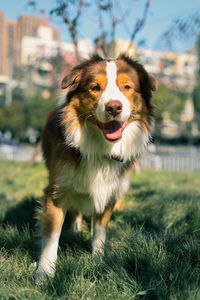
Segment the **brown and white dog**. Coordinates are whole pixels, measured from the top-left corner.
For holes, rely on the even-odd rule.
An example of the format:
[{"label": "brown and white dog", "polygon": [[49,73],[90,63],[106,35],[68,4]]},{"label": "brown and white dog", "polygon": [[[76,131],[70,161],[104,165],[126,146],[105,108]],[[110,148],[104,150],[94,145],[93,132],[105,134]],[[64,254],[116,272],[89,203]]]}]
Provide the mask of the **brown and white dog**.
[{"label": "brown and white dog", "polygon": [[147,73],[141,64],[122,54],[115,60],[104,60],[97,55],[77,66],[63,80],[61,85],[62,89],[67,89],[66,99],[63,104],[58,107],[49,114],[42,136],[42,144],[44,156],[49,173],[49,184],[45,191],[45,196],[42,207],[41,214],[42,250],[36,273],[39,277],[45,275],[54,276],[58,244],[65,215],[67,210],[73,210],[76,214],[75,223],[79,223],[79,212],[88,215],[94,214],[94,229],[92,247],[92,253],[102,253],[106,237],[106,230],[115,202],[127,191],[129,184],[130,171],[135,159],[142,153],[148,143],[153,110],[151,101],[152,93],[157,87],[157,81],[153,76]]}]

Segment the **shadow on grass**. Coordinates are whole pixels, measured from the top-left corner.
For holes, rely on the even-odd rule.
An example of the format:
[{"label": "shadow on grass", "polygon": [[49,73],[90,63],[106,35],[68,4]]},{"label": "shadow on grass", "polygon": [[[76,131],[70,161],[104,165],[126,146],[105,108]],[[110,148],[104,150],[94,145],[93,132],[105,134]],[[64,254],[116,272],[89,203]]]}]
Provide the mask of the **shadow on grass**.
[{"label": "shadow on grass", "polygon": [[32,231],[34,230],[35,218],[35,213],[36,209],[38,206],[37,200],[35,197],[31,196],[32,197],[27,197],[25,198],[19,203],[14,206],[9,208],[6,213],[2,223],[3,227],[9,226],[13,227],[17,227],[19,231],[22,231],[26,225]]},{"label": "shadow on grass", "polygon": [[[199,239],[197,239],[194,232],[195,228],[199,229],[198,209],[194,206],[168,230],[167,231],[163,221],[165,217],[166,205],[165,201],[161,202],[152,209],[152,201],[143,206],[146,195],[145,189],[140,195],[136,202],[141,202],[141,208],[140,206],[134,210],[125,210],[121,212],[113,213],[111,225],[108,230],[108,242],[106,246],[105,256],[101,262],[96,258],[95,262],[88,264],[84,257],[78,260],[78,256],[82,251],[90,253],[91,243],[88,227],[89,229],[90,218],[86,219],[84,231],[76,235],[70,234],[68,230],[71,223],[69,215],[66,217],[60,241],[60,248],[63,252],[70,247],[70,255],[67,256],[67,265],[63,259],[64,264],[63,271],[56,275],[55,284],[52,289],[52,293],[56,290],[57,294],[62,294],[60,290],[63,278],[63,274],[72,281],[75,272],[77,278],[83,271],[85,277],[94,280],[110,280],[111,284],[116,281],[126,286],[127,282],[135,283],[141,292],[135,299],[169,299],[180,290],[177,299],[189,299],[185,287],[197,289],[200,281],[199,272],[199,264],[200,260],[199,251]],[[36,197],[30,197],[24,199],[16,205],[8,209],[2,223],[0,246],[4,247],[6,250],[14,252],[19,248],[29,253],[34,261],[36,259],[33,233],[36,221],[34,215],[38,205]],[[173,196],[177,201],[182,199],[183,195],[178,198],[178,193]],[[63,282],[63,295],[66,290],[66,286]],[[153,189],[149,194],[154,195]],[[61,284],[57,285],[58,278]]]},{"label": "shadow on grass", "polygon": [[126,225],[128,224],[131,228],[135,228],[142,227],[147,231],[152,233],[153,234],[158,234],[162,233],[165,229],[165,225],[163,221],[163,217],[165,213],[165,209],[164,205],[161,205],[158,212],[157,212],[156,216],[152,214],[152,211],[150,206],[145,207],[141,210],[138,209],[134,210],[127,210],[116,212],[112,215],[112,219],[115,224],[120,223],[121,226]]},{"label": "shadow on grass", "polygon": [[[37,214],[37,210],[40,206],[37,198],[32,196],[25,198],[19,203],[14,206],[8,208],[6,213],[0,225],[2,229],[1,230],[1,237],[0,246],[5,248],[7,250],[13,249],[17,247],[21,247],[28,250],[33,247],[37,239],[37,220],[36,216]],[[77,248],[81,249],[85,251],[90,251],[91,247],[90,239],[84,233],[80,233],[74,234],[69,230],[71,225],[71,217],[69,212],[66,217],[63,225],[62,232],[59,244],[62,250],[69,246],[72,250],[76,251]],[[89,223],[89,220],[86,221]]]},{"label": "shadow on grass", "polygon": [[19,250],[26,251],[35,259],[35,250],[33,246],[34,244],[34,237],[33,239],[35,224],[35,211],[37,206],[38,206],[36,197],[31,196],[25,198],[19,203],[13,206],[7,208],[5,215],[1,221],[0,226],[1,239],[0,240],[0,247],[4,248],[8,253],[14,253]]}]

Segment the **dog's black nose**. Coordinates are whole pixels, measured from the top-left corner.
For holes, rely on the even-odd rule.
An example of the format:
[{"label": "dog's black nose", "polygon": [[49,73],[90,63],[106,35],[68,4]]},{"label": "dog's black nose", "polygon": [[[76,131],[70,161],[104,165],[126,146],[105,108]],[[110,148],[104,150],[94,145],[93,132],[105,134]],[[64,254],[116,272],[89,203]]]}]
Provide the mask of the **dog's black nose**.
[{"label": "dog's black nose", "polygon": [[105,105],[106,113],[107,111],[110,115],[114,116],[114,117],[122,112],[122,103],[118,100],[111,100]]}]

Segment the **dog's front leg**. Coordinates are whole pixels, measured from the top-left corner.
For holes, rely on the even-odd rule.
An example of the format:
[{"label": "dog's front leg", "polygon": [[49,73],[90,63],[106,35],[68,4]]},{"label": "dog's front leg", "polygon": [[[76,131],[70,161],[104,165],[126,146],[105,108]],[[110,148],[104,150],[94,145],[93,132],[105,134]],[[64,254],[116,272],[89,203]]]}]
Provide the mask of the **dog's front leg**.
[{"label": "dog's front leg", "polygon": [[99,253],[103,254],[104,252],[104,246],[106,238],[106,232],[107,226],[109,222],[113,209],[115,203],[113,202],[107,206],[102,214],[94,214],[94,218],[93,225],[94,229],[93,230],[92,252],[93,254],[97,254]]},{"label": "dog's front leg", "polygon": [[42,233],[41,246],[41,253],[38,265],[36,272],[36,278],[40,278],[46,275],[52,277],[54,276],[55,270],[55,266],[57,258],[57,252],[59,239],[64,219],[66,213],[63,208],[53,201],[51,197],[48,196],[45,200],[41,213],[41,229]]}]

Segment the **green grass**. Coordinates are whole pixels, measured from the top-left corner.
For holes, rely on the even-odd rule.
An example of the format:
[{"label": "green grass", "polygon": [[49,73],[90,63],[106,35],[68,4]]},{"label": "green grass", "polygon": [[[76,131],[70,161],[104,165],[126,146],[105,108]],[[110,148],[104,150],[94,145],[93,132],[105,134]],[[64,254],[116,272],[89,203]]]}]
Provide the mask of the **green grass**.
[{"label": "green grass", "polygon": [[61,237],[57,267],[55,278],[36,286],[33,279],[34,271],[30,264],[36,260],[36,248],[34,244],[34,211],[47,179],[47,173],[42,163],[27,169],[26,164],[13,162],[0,162],[0,249],[0,299],[25,299],[101,299],[168,299],[172,300],[195,299],[200,299],[200,173],[179,173],[144,171],[140,174],[132,176],[131,187],[125,201],[123,212],[118,212],[113,215],[109,225],[104,257],[91,257],[91,243],[89,225],[89,219],[84,220],[83,231],[76,236],[68,234],[65,226]]}]

